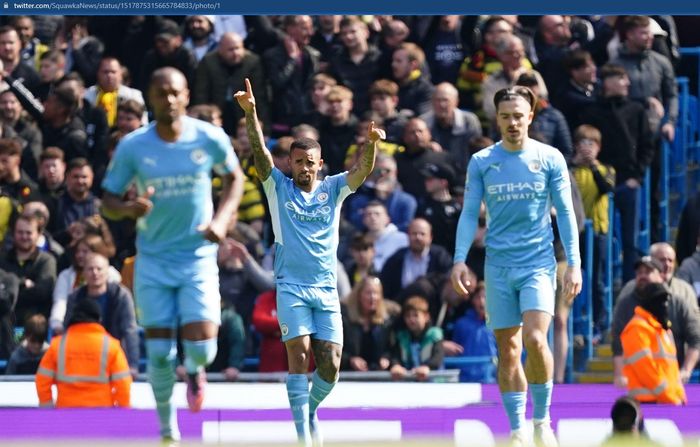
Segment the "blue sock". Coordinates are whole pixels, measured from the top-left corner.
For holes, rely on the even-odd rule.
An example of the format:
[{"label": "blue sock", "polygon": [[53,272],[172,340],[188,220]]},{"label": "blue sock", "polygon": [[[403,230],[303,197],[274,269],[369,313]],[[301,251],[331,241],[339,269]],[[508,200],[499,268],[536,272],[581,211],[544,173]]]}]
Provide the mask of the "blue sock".
[{"label": "blue sock", "polygon": [[532,399],[533,409],[533,420],[549,420],[549,412],[553,387],[553,382],[551,380],[543,384],[529,384]]},{"label": "blue sock", "polygon": [[289,374],[287,377],[286,386],[292,414],[299,442],[306,446],[310,447],[312,442],[309,425],[309,387],[308,378],[303,374]]},{"label": "blue sock", "polygon": [[197,341],[183,340],[183,347],[185,356],[184,365],[188,374],[192,374],[197,373],[199,369],[208,365],[215,359],[217,351],[217,339],[215,338]]},{"label": "blue sock", "polygon": [[175,377],[173,365],[176,355],[176,344],[174,339],[146,339],[145,343],[148,360],[148,374],[156,403],[156,407],[160,426],[160,435],[163,437],[169,437],[175,440],[180,440],[180,435],[177,422],[177,413],[172,401],[172,395],[175,382]]},{"label": "blue sock", "polygon": [[502,399],[510,424],[511,431],[519,430],[525,426],[525,414],[527,395],[527,391],[521,392],[501,392]]},{"label": "blue sock", "polygon": [[317,408],[320,404],[328,395],[334,387],[337,382],[338,381],[330,383],[322,379],[318,374],[318,370],[315,370],[312,376],[312,384],[309,399],[309,412],[311,416],[315,416]]}]

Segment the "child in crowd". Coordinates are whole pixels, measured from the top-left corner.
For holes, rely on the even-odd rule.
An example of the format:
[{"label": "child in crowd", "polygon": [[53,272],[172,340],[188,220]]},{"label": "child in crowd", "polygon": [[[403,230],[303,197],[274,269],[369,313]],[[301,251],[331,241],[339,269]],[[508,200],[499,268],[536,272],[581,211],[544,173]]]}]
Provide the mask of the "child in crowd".
[{"label": "child in crowd", "polygon": [[47,338],[48,326],[46,318],[41,314],[34,314],[25,320],[23,338],[19,346],[15,349],[11,355],[7,365],[6,374],[11,375],[35,375],[41,359],[49,346],[46,340]]},{"label": "child in crowd", "polygon": [[397,331],[395,343],[393,351],[390,371],[393,379],[398,380],[411,376],[420,381],[428,380],[430,371],[441,367],[444,358],[442,346],[443,333],[441,329],[431,325],[428,300],[424,296],[413,295],[406,300],[403,307],[403,319],[405,327]]}]

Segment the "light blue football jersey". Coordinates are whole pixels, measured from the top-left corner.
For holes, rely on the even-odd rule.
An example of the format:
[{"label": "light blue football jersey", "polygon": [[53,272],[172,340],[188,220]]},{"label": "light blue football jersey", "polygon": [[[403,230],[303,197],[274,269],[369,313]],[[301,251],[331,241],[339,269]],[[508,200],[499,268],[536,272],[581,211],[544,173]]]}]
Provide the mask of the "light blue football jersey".
[{"label": "light blue football jersey", "polygon": [[205,122],[188,117],[183,117],[183,131],[178,140],[172,143],[162,140],[157,134],[154,123],[133,132],[122,139],[117,147],[102,185],[104,189],[120,196],[132,181],[136,183],[139,194],[143,194],[147,187],[152,186],[156,192],[151,198],[153,205],[151,212],[137,221],[138,234],[136,243],[138,253],[174,262],[188,262],[194,259],[216,254],[216,245],[204,239],[196,227],[210,222],[213,216],[211,174],[212,168],[221,174],[231,173],[239,163],[228,137],[222,129]]},{"label": "light blue football jersey", "polygon": [[279,170],[273,167],[270,176],[262,183],[269,205],[275,239],[275,254],[274,267],[276,282],[318,287],[336,287],[337,254],[340,210],[343,200],[352,192],[347,183],[347,172],[327,177],[310,193],[304,192]]},{"label": "light blue football jersey", "polygon": [[487,226],[486,241],[486,261],[492,265],[506,267],[541,266],[554,263],[553,234],[551,225],[550,210],[553,204],[557,214],[557,221],[569,265],[580,265],[577,228],[572,203],[570,178],[564,157],[557,149],[529,138],[523,149],[518,151],[507,151],[499,142],[480,151],[472,157],[468,166],[463,210],[458,226],[455,262],[464,261],[474,237],[481,200],[485,201]]}]

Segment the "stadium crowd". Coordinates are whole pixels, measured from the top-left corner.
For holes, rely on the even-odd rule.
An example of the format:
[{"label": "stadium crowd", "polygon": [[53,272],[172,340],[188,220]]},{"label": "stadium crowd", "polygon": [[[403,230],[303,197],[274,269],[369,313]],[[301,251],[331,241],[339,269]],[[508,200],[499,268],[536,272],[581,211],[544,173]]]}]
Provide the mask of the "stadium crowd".
[{"label": "stadium crowd", "polygon": [[[692,249],[698,240],[700,197],[691,200],[683,214],[677,250],[664,243],[651,247],[652,262],[638,257],[651,249],[636,244],[637,192],[649,167],[653,189],[658,179],[660,143],[673,140],[679,104],[674,71],[680,64],[678,32],[671,16],[306,16],[292,16],[83,17],[21,16],[0,18],[0,360],[7,360],[7,374],[34,374],[51,337],[65,332],[78,300],[94,297],[100,305],[101,324],[123,347],[132,374],[137,374],[143,354],[132,296],[136,221],[101,214],[101,183],[119,139],[150,121],[146,88],[153,71],[171,65],[184,73],[190,86],[189,115],[225,128],[247,176],[236,223],[218,249],[222,318],[217,359],[209,368],[234,381],[249,357],[259,358],[258,372],[287,371],[287,361],[276,318],[270,214],[254,166],[242,111],[232,96],[250,78],[275,166],[287,174],[289,147],[294,138],[312,137],[323,147],[324,175],[347,170],[361,153],[369,121],[386,130],[372,175],[344,204],[340,235],[338,289],[343,307],[345,342],[341,368],[358,371],[388,370],[396,379],[410,375],[422,381],[449,356],[497,356],[494,334],[486,327],[483,278],[488,219],[482,212],[477,238],[466,260],[473,276],[469,298],[461,298],[448,283],[469,156],[500,139],[495,125],[494,92],[516,84],[529,87],[540,97],[529,136],[558,148],[569,162],[580,232],[586,217],[594,222],[594,344],[612,334],[616,359],[616,380],[622,384],[622,350],[619,339],[647,282],[667,283],[681,378],[687,382],[700,354],[700,254]],[[603,294],[604,239],[612,229],[608,217],[608,194],[612,192],[621,218],[625,307],[607,316]],[[568,340],[566,326],[571,303],[558,301],[555,314],[555,381],[563,382]],[[462,380],[495,382],[492,368],[463,366]],[[500,192],[525,198],[531,191],[514,189]],[[222,183],[215,179],[211,187],[215,198]],[[142,163],[155,165],[159,160],[144,158]],[[566,268],[561,246],[557,257]]]}]

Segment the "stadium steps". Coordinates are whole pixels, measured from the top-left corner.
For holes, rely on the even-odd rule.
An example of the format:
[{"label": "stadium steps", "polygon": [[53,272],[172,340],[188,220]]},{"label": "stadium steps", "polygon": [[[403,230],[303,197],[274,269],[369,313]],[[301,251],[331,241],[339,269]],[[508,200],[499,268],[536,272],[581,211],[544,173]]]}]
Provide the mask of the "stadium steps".
[{"label": "stadium steps", "polygon": [[595,347],[595,356],[587,361],[586,371],[574,374],[574,381],[577,383],[596,384],[613,382],[613,372],[612,349],[610,344],[601,344]]}]

